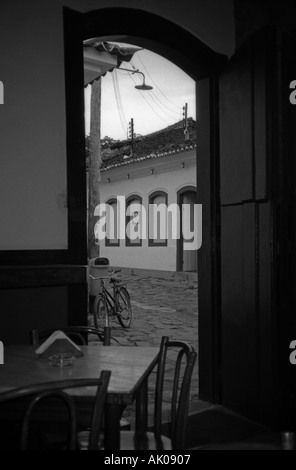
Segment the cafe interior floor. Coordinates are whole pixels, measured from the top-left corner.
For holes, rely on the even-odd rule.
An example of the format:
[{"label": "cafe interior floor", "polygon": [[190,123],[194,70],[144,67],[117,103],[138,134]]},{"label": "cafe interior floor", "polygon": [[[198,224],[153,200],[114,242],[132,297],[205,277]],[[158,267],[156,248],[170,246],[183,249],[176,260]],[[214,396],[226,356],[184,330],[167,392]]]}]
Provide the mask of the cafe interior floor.
[{"label": "cafe interior floor", "polygon": [[[111,321],[113,343],[128,346],[159,346],[162,335],[166,335],[173,339],[188,341],[198,352],[198,308],[197,304],[198,288],[197,275],[193,273],[175,276],[162,276],[133,275],[129,273],[123,272],[123,279],[130,294],[133,313],[133,320],[130,328],[124,329],[115,321]],[[279,436],[260,424],[251,421],[222,407],[199,400],[198,391],[198,365],[197,363],[192,378],[188,424],[187,447],[191,449],[205,448],[217,443],[238,442],[242,445],[250,442],[256,446],[256,442],[279,447]],[[148,386],[149,394],[149,424],[153,423],[153,398],[155,378],[155,374],[152,373]],[[134,405],[125,409],[123,416],[125,423],[133,428],[135,416]],[[164,398],[164,421],[169,412],[169,404],[166,400],[166,392]],[[90,313],[88,322],[93,325],[93,319]],[[170,385],[170,380],[165,385],[169,391]]]}]

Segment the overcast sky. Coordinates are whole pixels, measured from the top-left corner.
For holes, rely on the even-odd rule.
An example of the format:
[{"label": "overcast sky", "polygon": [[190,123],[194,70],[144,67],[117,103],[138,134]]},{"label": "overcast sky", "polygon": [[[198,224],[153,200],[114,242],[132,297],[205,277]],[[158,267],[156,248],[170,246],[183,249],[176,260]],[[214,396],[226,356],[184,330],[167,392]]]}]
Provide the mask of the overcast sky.
[{"label": "overcast sky", "polygon": [[[133,69],[133,66],[145,74],[146,84],[154,88],[150,91],[140,91],[135,89],[135,85],[142,84],[142,75],[117,70],[107,73],[102,79],[101,137],[109,136],[115,139],[126,139],[130,120],[134,118],[134,133],[144,135],[162,129],[182,119],[183,107],[188,102],[188,116],[196,119],[195,98],[195,82],[178,67],[157,54],[146,49],[135,53],[131,62],[121,64],[121,68]],[[89,85],[85,91],[85,109],[86,133],[89,134],[90,98],[91,87]]]}]

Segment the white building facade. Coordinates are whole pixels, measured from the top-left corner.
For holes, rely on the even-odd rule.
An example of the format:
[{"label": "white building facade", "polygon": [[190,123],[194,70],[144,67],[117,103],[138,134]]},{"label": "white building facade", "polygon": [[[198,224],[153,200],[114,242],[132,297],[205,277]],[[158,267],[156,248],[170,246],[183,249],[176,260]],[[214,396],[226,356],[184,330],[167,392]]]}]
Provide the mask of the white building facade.
[{"label": "white building facade", "polygon": [[[149,204],[159,204],[163,203],[167,205],[176,204],[181,208],[182,203],[192,206],[196,201],[196,145],[189,145],[180,150],[134,159],[127,159],[122,162],[103,168],[101,172],[100,193],[100,202],[110,204],[117,215],[117,206],[118,196],[125,197],[126,207],[132,204],[142,204],[147,216],[147,225],[146,238],[140,237],[133,241],[127,236],[123,239],[119,239],[118,234],[119,227],[116,225],[115,238],[100,240],[100,256],[108,258],[111,266],[126,268],[175,272],[180,271],[197,271],[197,250],[184,250],[184,243],[182,237],[182,228],[180,224],[180,238],[174,239],[169,236],[165,239],[154,239],[150,236],[152,220],[149,214]],[[130,219],[126,218],[126,226]],[[182,224],[182,215],[179,222]]]}]

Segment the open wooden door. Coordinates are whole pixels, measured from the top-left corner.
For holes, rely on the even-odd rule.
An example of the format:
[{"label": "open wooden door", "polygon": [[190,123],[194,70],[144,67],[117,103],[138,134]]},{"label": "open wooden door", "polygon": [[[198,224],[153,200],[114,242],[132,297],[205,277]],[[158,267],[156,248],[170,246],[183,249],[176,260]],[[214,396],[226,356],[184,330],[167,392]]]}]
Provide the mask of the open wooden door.
[{"label": "open wooden door", "polygon": [[219,83],[220,137],[221,250],[221,390],[222,402],[225,406],[240,412],[245,415],[264,422],[268,421],[276,404],[276,304],[274,244],[274,176],[277,145],[275,137],[278,133],[275,127],[276,119],[277,93],[276,32],[269,29],[259,33],[232,58],[220,75]]},{"label": "open wooden door", "polygon": [[[215,87],[215,80],[202,84],[199,95],[202,104],[202,92],[208,86],[212,100],[209,106],[208,128],[203,128],[211,142],[208,162],[198,162],[198,186],[199,202],[203,204],[203,245],[199,254],[200,340],[200,394],[201,398],[219,403],[250,418],[269,424],[278,422],[280,399],[279,374],[279,346],[283,341],[280,329],[288,312],[279,312],[281,300],[279,294],[283,282],[278,272],[279,214],[278,205],[282,192],[279,182],[281,172],[279,114],[281,100],[279,84],[282,71],[278,61],[279,54],[276,31],[268,27],[258,33],[232,57],[220,72]],[[281,243],[284,257],[286,252],[284,239]]]}]

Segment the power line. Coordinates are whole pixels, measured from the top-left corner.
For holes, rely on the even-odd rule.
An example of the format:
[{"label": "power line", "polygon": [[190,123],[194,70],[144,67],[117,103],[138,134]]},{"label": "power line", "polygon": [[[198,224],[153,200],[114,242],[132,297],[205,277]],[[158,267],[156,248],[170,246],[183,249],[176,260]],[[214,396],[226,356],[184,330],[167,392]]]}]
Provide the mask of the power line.
[{"label": "power line", "polygon": [[[155,109],[151,103],[147,100],[145,94],[141,91],[140,93],[142,97],[152,110],[158,117],[159,118],[168,125],[170,125],[170,123],[162,117],[159,114]],[[137,84],[135,80],[134,80],[132,76],[130,76],[135,85]]]},{"label": "power line", "polygon": [[[149,93],[150,97],[155,104],[160,108],[161,112],[162,112],[167,115],[167,117],[174,121],[176,121],[176,117],[172,116],[165,108],[169,109],[160,101],[153,91],[149,91]],[[179,118],[180,114],[174,111],[173,111],[178,118]],[[132,76],[133,75],[132,71],[131,73],[127,74],[128,75]],[[136,83],[135,80],[134,83]]]},{"label": "power line", "polygon": [[112,74],[112,77],[114,89],[116,100],[117,108],[120,121],[123,132],[126,134],[126,130],[125,119],[124,115],[122,114],[122,110],[120,104],[120,96],[118,93],[117,85],[116,83],[116,79]]},{"label": "power line", "polygon": [[[148,102],[143,93],[145,92],[142,92],[140,93],[142,97],[145,101],[150,107],[155,114],[164,122],[168,125],[170,125],[170,123],[168,122],[159,115],[155,110],[152,105]],[[133,79],[132,75],[129,75],[131,79],[134,83],[135,85],[136,83],[134,79]]]},{"label": "power line", "polygon": [[125,116],[124,109],[122,103],[120,89],[118,78],[117,70],[116,69],[114,70],[115,74],[115,80],[117,92],[119,100],[120,111],[123,118],[123,123],[124,121],[125,130],[127,127],[127,120]]},{"label": "power line", "polygon": [[178,106],[174,103],[168,98],[167,97],[162,91],[153,79],[150,74],[147,68],[143,62],[140,56],[138,54],[137,57],[140,61],[145,70],[146,70],[147,74],[151,80],[158,89],[162,95],[163,95],[165,99],[179,110],[181,108]]},{"label": "power line", "polygon": [[[115,93],[118,111],[122,128],[124,132],[128,128],[122,104],[118,80],[117,70],[115,68],[113,72],[115,75],[113,79],[113,73],[112,75]],[[169,108],[160,101],[156,95],[149,92],[149,95],[153,102],[160,108],[161,112],[165,113],[171,121],[175,122],[176,118],[169,114],[166,110],[161,108],[161,106],[166,107],[168,110]],[[169,122],[160,115],[146,98],[142,91],[141,93],[142,97],[149,106],[155,115],[169,126],[173,122]],[[135,81],[132,73],[124,73],[129,76],[135,85],[138,83]],[[136,70],[134,64],[131,64],[134,70]],[[172,112],[179,116],[175,111]],[[160,105],[155,101],[158,100]]]},{"label": "power line", "polygon": [[[168,112],[165,108],[169,109],[160,101],[153,91],[149,91],[149,94],[151,98],[158,107],[160,108],[161,112],[165,113],[168,117],[169,118],[175,122],[177,118],[173,116]],[[174,112],[177,117],[179,118],[180,114],[174,111],[171,112]],[[131,76],[133,75],[132,71],[131,73],[127,73],[127,75]],[[137,83],[133,80],[133,81],[135,84]]]},{"label": "power line", "polygon": [[[179,117],[180,115],[180,109],[179,111],[175,111],[170,108],[163,103],[155,93],[156,92],[152,91],[151,92],[153,95],[161,105],[162,106],[167,109],[172,113],[173,113],[177,116]],[[180,108],[181,110],[181,107]]]},{"label": "power line", "polygon": [[[149,91],[149,95],[150,95],[152,99],[155,103],[162,111],[163,112],[167,114],[167,116],[168,116],[172,119],[176,120],[176,118],[174,117],[165,110],[165,109],[163,110],[161,106],[162,104],[158,98],[153,92]],[[176,113],[177,116],[179,116],[179,113]],[[158,100],[160,104],[157,104],[159,103],[155,100]]]},{"label": "power line", "polygon": [[117,73],[116,69],[114,69],[112,74],[112,78],[115,95],[117,106],[117,108],[120,120],[121,126],[125,136],[126,136],[127,128],[127,122],[125,117],[124,110],[122,104],[119,86],[118,81]]},{"label": "power line", "polygon": [[170,111],[168,112],[174,113],[174,114],[179,116],[180,111],[181,107],[178,108],[178,111],[173,110],[173,109],[168,106],[163,102],[161,101],[154,91],[150,92],[152,93],[162,106],[168,110]]},{"label": "power line", "polygon": [[[156,95],[150,94],[153,93],[149,91],[150,96],[151,98],[160,109],[163,113],[165,113],[168,117],[174,121],[176,121],[176,118],[171,115],[165,110],[162,109],[160,105],[156,102],[154,98],[158,99]],[[125,72],[123,69],[122,71],[124,73],[122,74],[130,77],[135,85],[137,84],[135,80],[133,78],[133,72]],[[151,107],[150,103],[146,100],[144,96],[142,94],[142,96],[149,105]],[[155,113],[157,114],[160,119],[162,119],[161,116],[159,116],[153,108],[152,108]],[[163,121],[167,123],[168,122],[163,119]],[[121,68],[117,69],[121,71]],[[160,102],[161,106],[163,104],[158,100]],[[179,116],[179,114],[177,113],[175,114]],[[134,69],[136,70],[135,67]]]},{"label": "power line", "polygon": [[[179,117],[178,118],[179,120],[180,115],[182,112],[180,107],[178,112],[170,108],[160,100],[154,91],[149,91],[149,95],[150,94],[152,99],[155,103],[161,110],[164,113],[171,119],[173,119],[175,122],[177,118],[172,116],[171,112],[172,113]],[[137,70],[132,62],[132,60],[130,63],[135,71],[136,70]],[[157,99],[158,103],[156,101]]]},{"label": "power line", "polygon": [[[169,116],[172,119],[171,113],[170,115],[166,110],[167,110],[170,112],[175,114],[179,118],[181,111],[181,107],[178,107],[175,105],[178,109],[178,112],[174,110],[161,101],[157,95],[156,95],[154,91],[149,92],[152,93],[154,97],[160,104],[165,110],[165,111]],[[130,64],[131,62],[132,67],[136,70],[135,66],[131,60]],[[176,118],[173,119],[176,120]],[[145,68],[147,71],[146,67]]]}]

